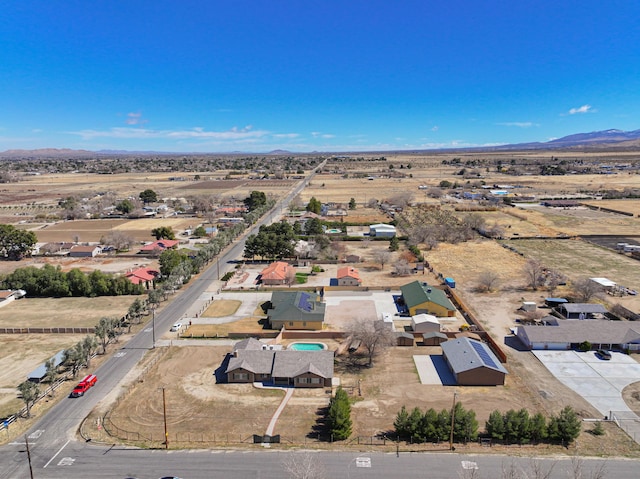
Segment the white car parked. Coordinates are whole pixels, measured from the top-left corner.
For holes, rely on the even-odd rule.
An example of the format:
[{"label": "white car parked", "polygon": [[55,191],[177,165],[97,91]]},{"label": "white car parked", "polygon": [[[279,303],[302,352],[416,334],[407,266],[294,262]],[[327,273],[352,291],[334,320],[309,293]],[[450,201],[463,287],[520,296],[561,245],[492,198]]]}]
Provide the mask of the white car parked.
[{"label": "white car parked", "polygon": [[170,329],[171,332],[175,332],[180,330],[182,327],[182,323],[180,322],[178,322],[174,324],[173,325]]}]

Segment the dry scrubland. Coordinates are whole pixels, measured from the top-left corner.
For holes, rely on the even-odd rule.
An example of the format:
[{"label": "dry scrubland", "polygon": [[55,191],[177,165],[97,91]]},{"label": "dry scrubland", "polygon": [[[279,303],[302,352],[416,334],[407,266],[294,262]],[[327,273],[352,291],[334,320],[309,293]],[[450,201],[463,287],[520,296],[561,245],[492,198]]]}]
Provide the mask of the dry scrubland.
[{"label": "dry scrubland", "polygon": [[[249,385],[215,384],[214,372],[230,347],[173,347],[111,415],[114,423],[124,429],[162,436],[162,396],[158,387],[165,387],[170,434],[215,434],[247,437],[263,433],[282,396],[278,391],[258,391]],[[522,299],[540,302],[547,292],[525,290],[522,267],[529,256],[574,278],[598,275],[640,290],[637,262],[579,240],[508,240],[524,257],[490,240],[477,240],[454,245],[442,244],[432,250],[419,246],[436,272],[456,278],[458,291],[499,343],[508,332]],[[523,186],[513,191],[523,195],[570,195],[582,190],[640,188],[640,175],[505,176],[479,167],[482,178],[464,178],[456,174],[466,161],[500,157],[506,165],[513,158],[523,159],[576,158],[576,153],[551,152],[525,153],[450,154],[426,155],[390,154],[385,162],[329,163],[329,171],[338,166],[345,171],[319,174],[300,196],[305,203],[313,196],[323,202],[346,202],[355,197],[359,207],[344,220],[389,221],[376,210],[362,207],[371,199],[384,200],[409,191],[416,202],[439,203],[417,188],[420,184],[435,187],[443,180],[464,184],[482,180],[487,184]],[[29,216],[14,216],[16,211],[28,213],[33,209],[16,207],[33,202],[54,206],[60,198],[71,194],[89,196],[98,191],[112,191],[121,196],[133,196],[150,187],[162,198],[178,198],[202,195],[242,199],[255,189],[277,198],[289,190],[294,182],[272,180],[260,181],[237,178],[231,181],[219,181],[227,172],[201,173],[202,181],[168,181],[173,174],[53,175],[26,178],[24,182],[1,185],[0,205],[11,205],[17,208],[0,210],[0,221],[15,223]],[[338,366],[337,374],[348,388],[362,379],[362,397],[353,397],[354,435],[370,435],[389,430],[400,406],[443,409],[451,406],[452,387],[420,385],[411,354],[439,353],[438,348],[394,348],[380,357],[372,370],[347,371]],[[476,411],[482,427],[491,410],[526,407],[532,412],[556,413],[566,405],[571,405],[584,417],[596,417],[598,412],[561,384],[529,353],[517,351],[505,345],[510,373],[505,388],[455,388],[463,405]],[[586,209],[559,210],[537,207],[479,212],[488,224],[497,223],[505,228],[505,238],[591,234],[640,234],[639,219]],[[152,227],[168,225],[183,229],[197,218],[161,220],[66,222],[44,228],[36,223],[19,225],[36,229],[40,241],[71,241],[77,234],[81,241],[96,241],[109,229],[125,230],[140,240],[149,239]],[[329,402],[326,392],[297,390],[277,423],[276,432],[299,443],[316,425],[317,411]],[[386,248],[385,242],[347,242],[345,252],[357,254],[365,260],[357,265],[366,286],[399,286],[414,278],[391,276],[392,265],[400,253],[393,253],[390,263],[383,268],[373,260],[375,251]],[[0,361],[4,371],[29,370],[65,346],[56,342],[60,337],[72,344],[78,339],[60,335],[38,344],[9,346]],[[623,432],[607,423],[604,439],[583,433],[578,441],[580,454],[626,454],[637,457],[640,451]],[[477,278],[485,271],[494,271],[500,278],[497,292],[477,294]],[[640,203],[636,200],[594,201],[594,205],[637,213]],[[30,317],[33,322],[41,320],[41,311],[53,311],[51,304],[34,308]],[[391,165],[408,176],[401,179],[383,178]],[[344,172],[371,174],[375,180],[343,178]],[[260,325],[257,317],[232,324],[250,329]],[[104,261],[82,261],[82,268],[107,267]],[[227,315],[237,305],[229,303],[227,310],[206,313],[216,317]],[[11,392],[15,377],[5,377],[0,384]],[[442,165],[442,161],[455,157],[461,158],[461,165]],[[77,302],[73,309],[96,311],[94,298],[90,308]],[[91,320],[57,308],[80,322]],[[23,263],[1,264],[4,272]],[[630,402],[635,396],[631,386],[625,393]],[[636,156],[619,154],[621,163]],[[600,154],[579,154],[597,161]],[[0,323],[11,320],[1,318],[7,308],[0,308]],[[327,266],[327,276],[337,266]],[[433,276],[418,276],[434,282]]]}]

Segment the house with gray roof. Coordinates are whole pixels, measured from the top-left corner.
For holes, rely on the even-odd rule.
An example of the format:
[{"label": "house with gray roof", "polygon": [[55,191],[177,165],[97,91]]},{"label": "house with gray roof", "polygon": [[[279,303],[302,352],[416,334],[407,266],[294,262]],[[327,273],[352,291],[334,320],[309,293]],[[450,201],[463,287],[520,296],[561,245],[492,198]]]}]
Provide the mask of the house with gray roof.
[{"label": "house with gray roof", "polygon": [[623,321],[594,320],[590,321],[569,321],[559,320],[556,325],[544,326],[518,326],[516,335],[526,348],[533,350],[565,350],[576,349],[582,342],[589,341],[594,349],[615,349],[625,351],[636,352],[640,351],[640,325],[633,322]]},{"label": "house with gray roof", "polygon": [[252,338],[236,343],[226,369],[228,383],[246,383],[261,382],[275,385],[307,388],[331,386],[334,370],[334,353],[328,350],[314,351],[303,351],[272,349],[257,340]]},{"label": "house with gray roof", "polygon": [[274,291],[272,295],[270,307],[267,312],[267,317],[271,328],[275,329],[304,330],[321,330],[323,327],[326,309],[326,304],[321,301],[321,297],[315,293],[304,291],[291,292],[287,291]]},{"label": "house with gray roof", "polygon": [[504,385],[505,379],[508,372],[488,346],[483,342],[464,337],[451,340],[441,343],[443,355],[458,384],[466,386],[485,386]]}]

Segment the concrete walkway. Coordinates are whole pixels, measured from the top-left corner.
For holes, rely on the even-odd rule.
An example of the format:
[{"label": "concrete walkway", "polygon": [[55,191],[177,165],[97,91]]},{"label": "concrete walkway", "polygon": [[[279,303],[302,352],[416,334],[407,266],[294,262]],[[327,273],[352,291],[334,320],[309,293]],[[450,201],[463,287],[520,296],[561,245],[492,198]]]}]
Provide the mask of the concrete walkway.
[{"label": "concrete walkway", "polygon": [[[285,391],[285,395],[279,406],[272,417],[265,433],[266,436],[272,436],[278,419],[280,415],[284,409],[286,405],[292,396],[294,391],[294,387],[288,387],[290,388],[271,386],[266,386],[261,383],[254,383],[254,387],[265,389],[274,389],[281,390]],[[266,443],[262,443],[263,447],[269,448],[270,444]]]}]

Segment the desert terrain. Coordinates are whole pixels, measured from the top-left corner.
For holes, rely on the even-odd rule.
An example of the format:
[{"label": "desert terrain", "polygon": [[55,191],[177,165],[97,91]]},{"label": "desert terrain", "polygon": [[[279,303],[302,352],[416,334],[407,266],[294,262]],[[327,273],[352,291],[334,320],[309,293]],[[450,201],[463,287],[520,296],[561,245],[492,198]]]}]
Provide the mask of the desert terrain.
[{"label": "desert terrain", "polygon": [[[429,283],[440,282],[438,275],[455,278],[457,292],[507,355],[508,378],[505,387],[455,387],[463,406],[477,412],[481,430],[491,410],[526,407],[531,413],[557,414],[565,405],[572,405],[584,419],[597,418],[597,410],[557,381],[532,354],[506,344],[523,300],[541,304],[548,293],[544,288],[534,291],[527,287],[522,268],[530,258],[565,275],[568,283],[553,292],[554,297],[571,293],[571,281],[591,276],[606,277],[637,291],[640,287],[637,260],[580,238],[603,234],[622,238],[640,236],[639,201],[632,199],[585,199],[583,205],[573,208],[550,208],[539,205],[542,198],[571,198],[640,188],[640,174],[634,173],[543,176],[534,174],[506,175],[497,171],[494,163],[532,165],[551,156],[522,151],[517,153],[465,153],[429,155],[389,154],[382,160],[361,161],[331,160],[303,191],[298,201],[304,206],[313,196],[323,203],[346,204],[353,198],[357,206],[343,217],[325,219],[364,224],[391,222],[391,216],[371,203],[403,201],[407,207],[422,203],[440,206],[460,218],[471,213],[481,216],[487,224],[500,226],[505,233],[496,239],[479,237],[456,243],[439,242],[436,247],[416,244],[433,270],[424,276]],[[281,399],[282,392],[253,389],[250,385],[217,383],[214,374],[232,343],[192,346],[172,335],[167,351],[118,404],[102,404],[94,418],[108,415],[118,438],[134,443],[154,444],[161,435],[162,396],[157,392],[160,384],[167,393],[170,428],[174,443],[210,445],[244,442],[253,434],[262,434]],[[294,184],[293,180],[255,180],[246,175],[227,180],[228,171],[198,172],[202,180],[176,181],[167,173],[98,175],[50,174],[27,177],[19,183],[3,184],[0,193],[0,221],[35,231],[39,241],[97,241],[109,231],[126,231],[140,241],[151,241],[150,229],[167,225],[180,232],[204,221],[195,215],[147,219],[100,219],[64,221],[48,219],[59,209],[58,202],[67,195],[88,196],[99,190],[111,191],[123,199],[150,187],[163,199],[214,197],[221,203],[240,200],[254,189],[279,198]],[[338,365],[336,374],[351,393],[353,401],[354,436],[370,437],[390,430],[399,407],[449,408],[452,396],[452,387],[421,385],[412,360],[412,354],[437,354],[437,348],[393,348],[378,357],[373,368],[352,370]],[[328,404],[328,393],[321,391],[297,391],[281,416],[275,429],[293,445],[313,443],[319,411]],[[364,241],[343,242],[340,253],[361,256],[356,266],[366,287],[395,288],[423,275],[395,275],[393,266],[406,251],[405,241],[383,267],[376,260],[376,252],[387,249],[388,242]],[[79,267],[85,272],[94,268],[121,273],[129,268],[152,263],[153,259],[114,256],[72,261],[35,257],[16,262],[0,262],[1,274],[26,265],[55,261],[64,268]],[[580,440],[580,451],[586,454],[620,454],[638,457],[640,448],[612,424],[606,424],[604,440],[587,433],[590,427],[586,422]],[[443,181],[469,191],[483,191],[482,185],[499,189],[508,184],[512,206],[493,201],[465,201],[450,187],[440,187]],[[64,346],[58,339],[39,338],[46,347],[28,354],[30,364],[37,364]],[[603,294],[596,299],[609,307],[618,304],[637,312],[640,308],[638,296],[612,297]],[[603,155],[554,152],[555,158],[601,162]],[[498,277],[494,290],[478,292],[479,277],[488,270]],[[340,265],[317,263],[325,269],[312,280],[326,285]],[[25,323],[61,322],[54,316],[44,321],[38,311],[48,311],[51,306],[43,306],[26,315]],[[8,392],[19,382],[25,368],[23,363],[15,376],[3,378],[3,391]],[[253,317],[243,319],[242,331],[260,330],[258,310]],[[612,153],[605,160],[619,163],[637,161],[634,154]],[[6,351],[0,359],[8,367],[26,360]],[[121,304],[105,305],[104,314],[119,311],[132,300],[123,298]],[[71,308],[87,308],[76,299],[70,299]],[[237,287],[254,288],[250,272],[246,283]],[[77,317],[78,323],[90,322],[92,318]],[[236,276],[251,270],[245,264]],[[209,291],[218,291],[219,285],[212,285]],[[233,407],[235,415],[225,414]],[[635,397],[631,390],[628,401]]]}]

